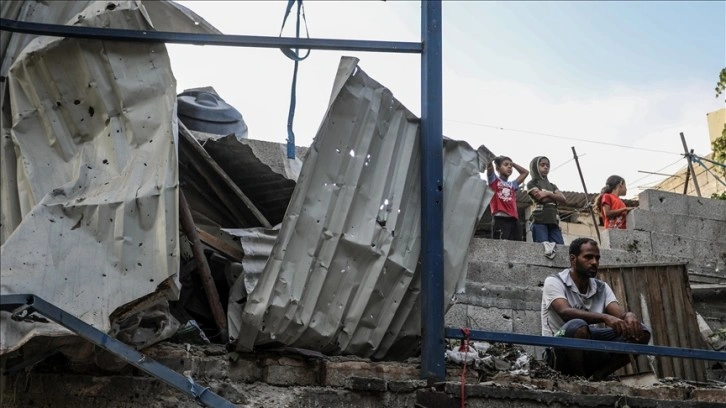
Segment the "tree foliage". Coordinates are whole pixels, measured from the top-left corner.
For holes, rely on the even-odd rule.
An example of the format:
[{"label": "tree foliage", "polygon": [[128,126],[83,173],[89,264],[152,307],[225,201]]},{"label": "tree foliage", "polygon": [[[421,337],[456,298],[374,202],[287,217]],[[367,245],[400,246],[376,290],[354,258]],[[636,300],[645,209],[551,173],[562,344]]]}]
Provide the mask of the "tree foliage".
[{"label": "tree foliage", "polygon": [[715,89],[717,99],[725,90],[726,92],[726,68],[723,68],[720,72],[718,81]]},{"label": "tree foliage", "polygon": [[[713,160],[719,163],[726,163],[726,123],[720,137],[715,139],[712,144]],[[720,72],[718,81],[715,88],[717,98],[726,92],[726,68],[723,68]],[[726,200],[726,191],[719,194],[714,193],[711,198]],[[720,166],[720,171],[717,169],[722,176],[726,178],[726,168]]]}]

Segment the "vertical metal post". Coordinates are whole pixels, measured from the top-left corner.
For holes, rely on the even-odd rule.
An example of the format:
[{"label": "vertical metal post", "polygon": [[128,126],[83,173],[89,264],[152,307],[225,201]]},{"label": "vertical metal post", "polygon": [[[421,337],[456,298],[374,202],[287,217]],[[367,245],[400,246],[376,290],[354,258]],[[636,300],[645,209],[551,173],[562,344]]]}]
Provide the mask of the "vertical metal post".
[{"label": "vertical metal post", "polygon": [[442,147],[443,143],[442,128],[442,4],[440,0],[432,1],[422,0],[422,39],[423,47],[421,63],[421,193],[422,213],[421,272],[421,312],[422,334],[421,378],[431,381],[443,381],[445,376],[444,353],[444,314],[443,227],[443,162]]},{"label": "vertical metal post", "polygon": [[[684,185],[684,189],[683,194],[686,195],[687,195],[690,175],[691,174],[690,167],[688,167],[686,172],[686,176]],[[694,151],[692,148],[690,151],[691,156],[694,152]]]},{"label": "vertical metal post", "polygon": [[[586,200],[589,200],[589,196],[587,190],[586,185],[581,169],[576,151],[574,146],[571,146],[572,151],[573,155],[581,181],[583,188],[585,194]],[[592,204],[588,202],[588,206],[589,210],[597,236],[598,242],[601,243],[601,237],[599,229],[599,223],[597,222]]]},{"label": "vertical metal post", "polygon": [[680,136],[684,148],[684,152],[686,156],[688,164],[688,170],[692,176],[694,184],[698,197],[702,197],[696,174],[694,171],[691,158],[691,153],[690,155],[688,149],[683,131],[682,133],[681,131]]}]

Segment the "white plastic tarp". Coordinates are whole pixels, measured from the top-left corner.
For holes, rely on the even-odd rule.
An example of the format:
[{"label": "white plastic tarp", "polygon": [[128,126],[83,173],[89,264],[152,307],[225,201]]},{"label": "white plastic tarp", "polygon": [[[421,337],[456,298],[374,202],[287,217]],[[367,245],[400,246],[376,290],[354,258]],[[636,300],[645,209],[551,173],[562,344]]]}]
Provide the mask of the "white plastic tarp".
[{"label": "white plastic tarp", "polygon": [[[272,252],[240,318],[229,312],[230,330],[240,325],[239,332],[231,332],[240,349],[249,350],[256,345],[277,342],[290,346],[317,350],[331,354],[343,353],[383,359],[398,339],[417,339],[420,334],[420,272],[418,265],[421,237],[419,120],[393,97],[392,93],[360,70],[357,59],[345,57],[341,61],[333,88],[329,108],[307,156]],[[480,176],[487,164],[486,148],[475,150],[463,142],[447,140],[444,145],[444,229],[445,297],[451,301],[457,288],[461,288],[466,273],[468,245],[476,225],[491,197],[491,192]]]}]

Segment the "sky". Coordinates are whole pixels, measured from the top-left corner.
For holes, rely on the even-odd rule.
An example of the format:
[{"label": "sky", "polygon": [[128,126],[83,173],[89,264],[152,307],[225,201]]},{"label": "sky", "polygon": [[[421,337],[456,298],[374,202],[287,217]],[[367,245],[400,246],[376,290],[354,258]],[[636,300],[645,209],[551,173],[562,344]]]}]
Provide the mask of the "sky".
[{"label": "sky", "polygon": [[[626,179],[629,198],[666,178],[644,172],[673,174],[686,165],[679,133],[683,131],[689,148],[702,157],[711,151],[705,114],[724,107],[724,100],[716,98],[714,90],[719,71],[726,66],[726,2],[653,2],[544,2],[444,1],[442,14],[443,46],[443,130],[447,137],[466,141],[475,148],[483,144],[496,154],[506,155],[527,169],[533,156],[548,155],[553,166],[549,177],[562,191],[584,191],[571,150],[576,148],[588,193],[599,192],[608,176],[616,174]],[[219,95],[243,114],[250,138],[285,143],[293,63],[277,49],[179,45],[169,44],[168,48],[178,92],[194,87],[213,86]],[[359,67],[390,90],[413,114],[420,115],[420,55],[314,50],[299,66],[294,128],[297,145],[310,146],[323,117],[341,55],[359,57]],[[304,9],[311,38],[401,41],[420,42],[420,1],[304,1]],[[278,36],[287,1],[179,1],[225,34]],[[283,36],[294,36],[294,15],[290,15]]]}]

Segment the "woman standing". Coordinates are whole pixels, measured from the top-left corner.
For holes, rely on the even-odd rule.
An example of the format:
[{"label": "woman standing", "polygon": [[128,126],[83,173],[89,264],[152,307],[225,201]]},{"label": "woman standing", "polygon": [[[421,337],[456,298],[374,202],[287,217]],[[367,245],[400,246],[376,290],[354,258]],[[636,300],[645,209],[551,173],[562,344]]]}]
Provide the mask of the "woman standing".
[{"label": "woman standing", "polygon": [[623,196],[628,192],[623,178],[616,175],[612,175],[607,179],[605,187],[602,188],[601,193],[596,199],[596,206],[603,220],[606,229],[626,229],[626,215],[634,207],[627,207],[623,201],[618,196]]}]

